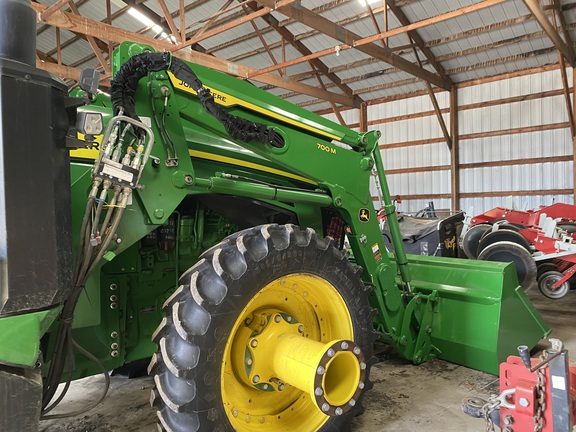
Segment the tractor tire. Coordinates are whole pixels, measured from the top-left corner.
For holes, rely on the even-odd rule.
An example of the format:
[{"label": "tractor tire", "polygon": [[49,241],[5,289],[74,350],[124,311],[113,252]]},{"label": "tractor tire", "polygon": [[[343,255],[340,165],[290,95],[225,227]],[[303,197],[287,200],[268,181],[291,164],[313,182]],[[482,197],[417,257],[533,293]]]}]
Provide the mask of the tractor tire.
[{"label": "tractor tire", "polygon": [[476,225],[469,228],[465,234],[462,241],[462,248],[466,256],[470,259],[477,259],[478,255],[478,250],[479,244],[483,236],[488,233],[492,229],[492,225],[484,223]]},{"label": "tractor tire", "polygon": [[488,246],[478,255],[478,259],[482,260],[500,262],[513,262],[515,267],[519,283],[526,292],[536,283],[537,268],[536,264],[531,254],[522,246],[516,243],[507,241],[501,241]]},{"label": "tractor tire", "polygon": [[559,299],[565,296],[570,290],[570,285],[569,281],[566,281],[556,288],[553,287],[553,285],[564,277],[563,273],[556,271],[549,271],[542,274],[538,279],[538,286],[543,295],[551,299]]},{"label": "tractor tire", "polygon": [[[166,316],[152,337],[159,347],[150,364],[149,373],[154,375],[155,387],[152,392],[151,404],[158,409],[159,427],[170,432],[219,431],[348,431],[353,417],[362,413],[362,399],[364,392],[372,387],[369,377],[370,367],[377,361],[373,355],[373,344],[377,337],[371,321],[375,313],[368,300],[370,291],[360,279],[361,268],[350,264],[344,252],[335,248],[331,239],[320,239],[312,229],[302,230],[296,226],[271,224],[248,229],[232,235],[204,253],[197,264],[182,275],[179,289],[163,304]],[[300,340],[309,339],[320,345],[336,340],[350,341],[355,353],[364,356],[354,366],[362,372],[352,386],[354,395],[342,409],[331,406],[331,417],[321,411],[316,396],[287,383],[281,385],[273,378],[246,379],[252,369],[265,363],[278,361],[284,357],[276,354],[278,339],[258,339],[257,349],[267,354],[263,357],[250,357],[255,335],[262,335],[261,326],[271,326],[274,320],[284,325],[297,324]],[[334,385],[348,378],[348,367],[342,367]]]}]

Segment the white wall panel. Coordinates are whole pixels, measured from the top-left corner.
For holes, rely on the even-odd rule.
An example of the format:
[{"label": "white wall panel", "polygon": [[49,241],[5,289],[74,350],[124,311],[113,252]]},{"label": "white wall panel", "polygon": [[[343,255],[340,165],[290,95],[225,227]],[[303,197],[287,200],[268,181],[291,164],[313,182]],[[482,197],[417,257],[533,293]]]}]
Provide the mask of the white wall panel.
[{"label": "white wall panel", "polygon": [[[472,138],[466,138],[471,134],[485,134],[517,128],[526,128],[568,122],[563,94],[518,102],[463,110],[459,112],[460,165],[564,156],[572,157],[572,142],[569,129],[565,128]],[[570,160],[559,162],[549,162],[460,169],[460,193],[478,195],[461,199],[461,209],[472,207],[477,214],[498,206],[506,206],[510,200],[506,197],[485,197],[481,193],[515,191],[515,205],[519,208],[531,208],[554,202],[574,203],[573,195],[520,195],[524,192],[554,190],[570,190],[573,186],[573,164]],[[530,75],[461,88],[458,92],[460,106],[561,89],[562,85],[560,72],[556,70]],[[450,198],[425,198],[426,195],[451,195],[450,170],[391,174],[387,176],[391,195],[418,196],[423,198],[402,201],[401,210],[413,213],[423,208],[433,199],[436,208],[450,208]],[[446,143],[442,142],[382,149],[384,164],[386,171],[433,166],[450,166],[450,155]],[[389,144],[443,138],[436,115],[431,115],[378,124],[370,129],[379,129],[382,133],[381,144]],[[429,97],[425,95],[381,104],[368,107],[368,120],[373,121],[434,110]],[[441,108],[448,108],[449,93],[441,92],[436,94]],[[343,111],[343,116],[351,123],[358,122],[358,110]],[[444,118],[449,129],[449,115],[445,113]],[[378,195],[373,185],[373,196]],[[571,69],[568,78],[571,83]]]}]

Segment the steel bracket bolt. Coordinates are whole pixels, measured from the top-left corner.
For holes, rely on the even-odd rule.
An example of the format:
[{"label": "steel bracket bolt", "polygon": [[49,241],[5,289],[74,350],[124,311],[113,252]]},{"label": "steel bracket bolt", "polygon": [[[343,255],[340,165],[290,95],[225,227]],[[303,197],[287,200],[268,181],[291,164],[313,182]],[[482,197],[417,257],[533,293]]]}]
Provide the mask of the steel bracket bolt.
[{"label": "steel bracket bolt", "polygon": [[117,309],[117,304],[116,302],[112,302],[110,305],[110,308],[113,309]]},{"label": "steel bracket bolt", "polygon": [[118,357],[119,354],[117,350],[113,350],[111,353],[111,356],[114,357]]},{"label": "steel bracket bolt", "polygon": [[508,414],[504,416],[503,420],[504,424],[509,425],[513,424],[514,420],[513,416],[509,414]]},{"label": "steel bracket bolt", "polygon": [[113,283],[112,284],[111,283],[109,287],[110,289],[111,290],[116,290],[117,288],[117,284]]},{"label": "steel bracket bolt", "polygon": [[299,333],[303,333],[304,331],[304,327],[303,325],[299,325],[298,330]]},{"label": "steel bracket bolt", "polygon": [[193,183],[194,181],[193,176],[191,175],[185,175],[184,178],[184,182],[189,185]]},{"label": "steel bracket bolt", "polygon": [[521,397],[519,400],[519,404],[523,407],[527,408],[530,404],[527,398]]},{"label": "steel bracket bolt", "polygon": [[253,348],[256,348],[258,344],[258,341],[255,339],[254,339],[250,342],[250,346]]},{"label": "steel bracket bolt", "polygon": [[278,323],[281,321],[281,317],[278,313],[277,315],[275,315],[274,320],[277,324]]},{"label": "steel bracket bolt", "polygon": [[255,375],[252,380],[254,384],[255,383],[257,383],[261,380],[260,379],[259,375]]},{"label": "steel bracket bolt", "polygon": [[112,331],[114,332],[111,332],[110,337],[112,338],[116,338],[118,337],[118,333],[116,331]]},{"label": "steel bracket bolt", "polygon": [[115,295],[111,295],[110,297],[110,301],[113,302],[115,302],[117,300],[117,296]]}]

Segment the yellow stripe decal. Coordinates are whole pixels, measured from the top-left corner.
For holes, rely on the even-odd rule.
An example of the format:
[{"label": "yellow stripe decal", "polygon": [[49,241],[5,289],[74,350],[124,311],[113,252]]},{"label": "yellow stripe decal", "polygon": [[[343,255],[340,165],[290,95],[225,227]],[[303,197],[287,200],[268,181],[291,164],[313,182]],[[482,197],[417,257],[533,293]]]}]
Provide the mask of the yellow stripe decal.
[{"label": "yellow stripe decal", "polygon": [[[276,119],[310,131],[320,135],[325,136],[331,139],[340,140],[341,137],[326,132],[290,118],[258,106],[243,100],[239,99],[215,89],[205,86],[211,93],[218,104],[225,106],[231,106],[235,105],[242,106],[251,110]],[[174,87],[178,89],[195,95],[196,91],[182,81],[178,79],[170,72],[167,72]]]},{"label": "yellow stripe decal", "polygon": [[229,157],[193,150],[189,150],[189,154],[191,157],[195,157],[229,164],[249,168],[274,174],[308,183],[313,185],[317,185],[317,183],[311,180],[301,176],[284,171],[272,168],[266,166]]}]

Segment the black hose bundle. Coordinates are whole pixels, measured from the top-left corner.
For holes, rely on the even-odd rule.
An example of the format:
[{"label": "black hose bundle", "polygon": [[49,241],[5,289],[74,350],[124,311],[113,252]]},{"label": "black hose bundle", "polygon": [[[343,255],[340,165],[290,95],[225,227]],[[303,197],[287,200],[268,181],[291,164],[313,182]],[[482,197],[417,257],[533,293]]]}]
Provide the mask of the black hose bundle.
[{"label": "black hose bundle", "polygon": [[197,92],[200,101],[207,112],[221,122],[231,138],[246,142],[254,141],[280,148],[284,146],[284,140],[273,128],[269,128],[263,124],[249,121],[243,118],[232,115],[216,104],[209,90],[205,88],[200,80],[187,64],[181,60],[173,57],[170,53],[156,53],[147,52],[133,56],[125,63],[124,63],[111,83],[111,97],[115,114],[123,109],[125,115],[138,120],[134,106],[134,96],[138,81],[148,73],[169,70],[177,77]]}]

